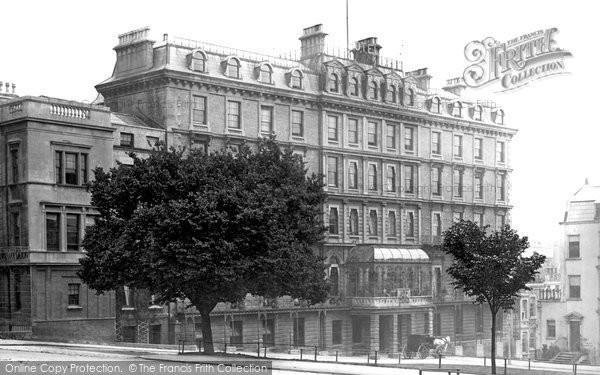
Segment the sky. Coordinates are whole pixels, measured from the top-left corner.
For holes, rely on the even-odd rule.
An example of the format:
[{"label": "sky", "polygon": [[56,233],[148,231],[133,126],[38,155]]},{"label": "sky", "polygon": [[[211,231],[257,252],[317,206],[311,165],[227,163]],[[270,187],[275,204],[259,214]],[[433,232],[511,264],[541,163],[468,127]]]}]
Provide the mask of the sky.
[{"label": "sky", "polygon": [[[600,78],[597,70],[600,54],[597,44],[597,12],[594,1],[571,1],[567,7],[564,1],[411,1],[349,0],[349,43],[374,35],[383,47],[382,55],[403,60],[405,71],[426,67],[432,76],[432,87],[442,87],[446,79],[461,76],[468,65],[463,49],[470,41],[492,37],[503,42],[537,30],[556,27],[559,31],[555,38],[558,46],[574,54],[564,62],[569,75],[554,76],[534,82],[520,89],[502,93],[483,88],[471,89],[467,95],[493,101],[505,110],[507,126],[518,129],[509,151],[509,160],[513,169],[511,197],[513,227],[534,242],[550,243],[558,240],[566,202],[588,178],[591,184],[600,185],[600,151],[597,94]],[[303,28],[321,23],[328,34],[328,45],[346,46],[346,0],[272,1],[268,0],[188,1],[112,1],[92,2],[55,0],[49,1],[13,1],[2,4],[2,18],[0,22],[0,81],[16,83],[18,95],[43,95],[81,101],[92,101],[96,96],[95,85],[110,77],[115,61],[114,47],[120,34],[149,25],[154,40],[161,41],[163,33],[240,49],[275,55],[299,49],[299,38]]]}]

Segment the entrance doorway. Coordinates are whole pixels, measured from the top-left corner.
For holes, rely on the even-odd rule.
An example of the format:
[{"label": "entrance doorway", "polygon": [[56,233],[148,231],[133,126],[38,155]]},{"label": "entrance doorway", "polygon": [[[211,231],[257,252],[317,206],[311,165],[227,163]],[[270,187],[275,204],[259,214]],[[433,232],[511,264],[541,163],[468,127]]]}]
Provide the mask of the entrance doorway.
[{"label": "entrance doorway", "polygon": [[580,329],[580,321],[569,321],[569,346],[571,351],[575,352],[580,350],[580,342],[581,338]]}]

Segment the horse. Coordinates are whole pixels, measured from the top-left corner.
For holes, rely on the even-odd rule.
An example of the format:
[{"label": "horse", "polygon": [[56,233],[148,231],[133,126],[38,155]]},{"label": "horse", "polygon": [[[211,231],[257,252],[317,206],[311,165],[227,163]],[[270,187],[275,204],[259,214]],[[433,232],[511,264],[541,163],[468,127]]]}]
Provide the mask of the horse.
[{"label": "horse", "polygon": [[450,336],[445,336],[447,337],[435,338],[434,337],[433,343],[435,350],[436,354],[440,354],[444,353],[448,346],[450,342]]}]

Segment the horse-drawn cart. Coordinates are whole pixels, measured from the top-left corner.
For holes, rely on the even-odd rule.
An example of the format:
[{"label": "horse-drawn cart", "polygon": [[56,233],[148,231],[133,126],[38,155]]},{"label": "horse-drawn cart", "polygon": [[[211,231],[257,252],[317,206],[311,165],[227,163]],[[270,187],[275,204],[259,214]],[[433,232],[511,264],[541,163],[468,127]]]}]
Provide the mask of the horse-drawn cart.
[{"label": "horse-drawn cart", "polygon": [[425,334],[419,335],[409,335],[408,338],[407,343],[402,350],[402,354],[404,358],[409,359],[417,357],[423,359],[429,356],[434,356],[443,354],[446,349],[450,339],[449,337],[439,338]]}]

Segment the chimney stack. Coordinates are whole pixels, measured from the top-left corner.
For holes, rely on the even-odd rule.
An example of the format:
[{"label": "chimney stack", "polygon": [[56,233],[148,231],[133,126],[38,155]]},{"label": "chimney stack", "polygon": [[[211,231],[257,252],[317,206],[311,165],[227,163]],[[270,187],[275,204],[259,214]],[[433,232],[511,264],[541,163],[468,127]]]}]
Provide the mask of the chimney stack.
[{"label": "chimney stack", "polygon": [[323,24],[318,24],[307,28],[303,29],[303,35],[299,39],[301,42],[301,59],[303,60],[324,52],[325,46],[325,38],[328,34],[323,31]]},{"label": "chimney stack", "polygon": [[458,96],[462,96],[463,93],[467,87],[462,77],[455,77],[457,78],[448,79],[447,82],[446,86],[442,88],[445,91],[449,92]]},{"label": "chimney stack", "polygon": [[116,74],[127,72],[129,73],[148,69],[153,66],[153,46],[155,42],[149,38],[150,27],[145,27],[140,29],[135,30],[122,34],[118,36],[119,41],[118,45],[113,49],[117,52]]}]

